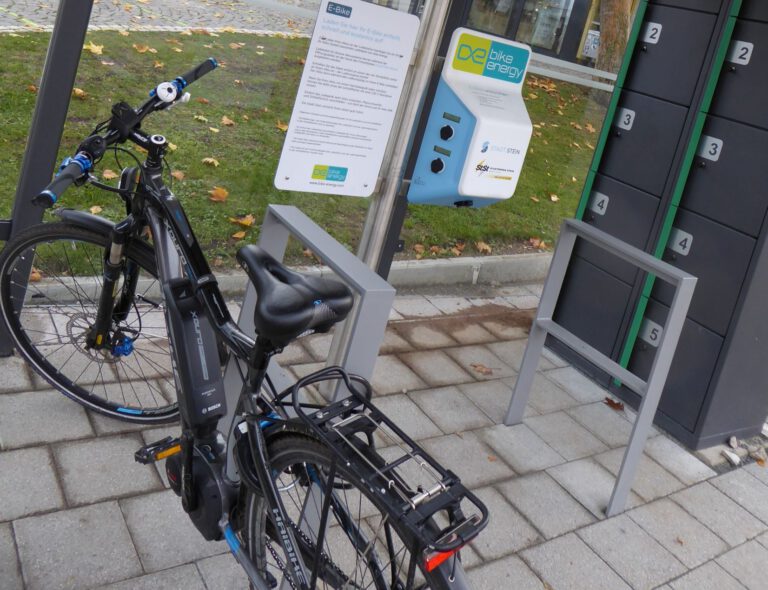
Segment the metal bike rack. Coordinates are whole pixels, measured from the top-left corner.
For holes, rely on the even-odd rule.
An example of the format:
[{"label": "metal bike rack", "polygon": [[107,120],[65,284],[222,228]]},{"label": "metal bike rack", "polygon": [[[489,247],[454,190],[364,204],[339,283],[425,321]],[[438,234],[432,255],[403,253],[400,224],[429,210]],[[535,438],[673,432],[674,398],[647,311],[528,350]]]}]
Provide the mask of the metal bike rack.
[{"label": "metal bike rack", "polygon": [[[555,338],[638,394],[642,399],[612,495],[606,510],[607,516],[614,516],[624,510],[639,463],[667,378],[697,281],[697,278],[611,236],[581,221],[571,219],[564,221],[537,312],[531,328],[521,367],[504,423],[510,425],[521,423],[547,334]],[[644,381],[591,346],[555,322],[553,316],[577,237],[589,242],[675,286],[675,293],[648,379]]]},{"label": "metal bike rack", "polygon": [[[343,366],[346,370],[369,379],[372,375],[396,290],[327,233],[296,207],[281,205],[269,205],[261,229],[259,245],[277,260],[283,260],[289,238],[293,236],[306,246],[358,295],[352,310],[343,324],[338,325],[334,333],[334,343],[346,333],[352,336],[345,340],[341,353],[329,362]],[[255,336],[253,317],[256,300],[255,288],[250,282],[247,287],[238,321],[240,328],[251,336]],[[225,373],[225,385],[229,403],[232,408],[242,386],[239,370],[231,362]],[[294,383],[273,360],[269,374],[278,390],[284,389]],[[341,330],[344,324],[350,326],[345,330]]]}]

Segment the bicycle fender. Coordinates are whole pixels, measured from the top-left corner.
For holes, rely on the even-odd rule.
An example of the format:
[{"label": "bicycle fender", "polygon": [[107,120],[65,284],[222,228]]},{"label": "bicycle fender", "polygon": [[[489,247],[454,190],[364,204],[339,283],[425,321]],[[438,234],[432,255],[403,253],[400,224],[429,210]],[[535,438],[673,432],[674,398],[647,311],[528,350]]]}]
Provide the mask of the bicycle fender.
[{"label": "bicycle fender", "polygon": [[116,224],[102,217],[94,215],[90,213],[74,209],[66,208],[60,208],[55,211],[55,215],[61,218],[62,220],[95,232],[109,235]]}]

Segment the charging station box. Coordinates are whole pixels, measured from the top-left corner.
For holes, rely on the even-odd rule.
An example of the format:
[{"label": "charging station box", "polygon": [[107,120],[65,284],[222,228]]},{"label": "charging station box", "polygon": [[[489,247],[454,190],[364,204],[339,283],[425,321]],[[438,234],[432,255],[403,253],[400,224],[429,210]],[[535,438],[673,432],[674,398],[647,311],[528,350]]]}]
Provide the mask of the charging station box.
[{"label": "charging station box", "polygon": [[459,28],[454,31],[440,78],[409,188],[408,199],[412,203],[451,206],[483,207],[513,197],[532,134],[532,125],[521,94],[532,51],[525,45],[465,28]]}]

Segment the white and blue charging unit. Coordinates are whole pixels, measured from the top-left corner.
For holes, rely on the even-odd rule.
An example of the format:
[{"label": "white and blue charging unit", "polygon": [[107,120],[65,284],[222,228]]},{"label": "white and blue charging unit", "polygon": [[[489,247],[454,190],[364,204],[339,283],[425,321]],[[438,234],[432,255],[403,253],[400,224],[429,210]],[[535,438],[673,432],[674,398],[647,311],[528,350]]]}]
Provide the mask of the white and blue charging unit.
[{"label": "white and blue charging unit", "polygon": [[532,125],[522,97],[522,89],[531,54],[529,46],[465,28],[459,28],[454,31],[442,71],[408,191],[408,199],[411,203],[453,206],[483,207],[510,198],[514,194],[532,134]]}]

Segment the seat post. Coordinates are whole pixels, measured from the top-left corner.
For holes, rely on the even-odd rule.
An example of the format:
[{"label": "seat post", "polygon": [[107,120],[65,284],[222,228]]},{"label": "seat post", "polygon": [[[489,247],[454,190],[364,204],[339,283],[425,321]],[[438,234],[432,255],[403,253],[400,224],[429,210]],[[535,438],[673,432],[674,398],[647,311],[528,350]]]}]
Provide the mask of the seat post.
[{"label": "seat post", "polygon": [[252,392],[258,392],[261,388],[266,375],[271,358],[279,349],[268,340],[260,336],[257,336],[256,343],[253,353],[250,359],[249,384]]}]

